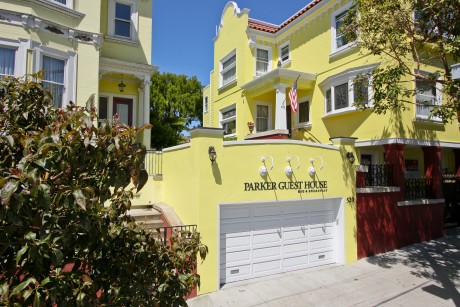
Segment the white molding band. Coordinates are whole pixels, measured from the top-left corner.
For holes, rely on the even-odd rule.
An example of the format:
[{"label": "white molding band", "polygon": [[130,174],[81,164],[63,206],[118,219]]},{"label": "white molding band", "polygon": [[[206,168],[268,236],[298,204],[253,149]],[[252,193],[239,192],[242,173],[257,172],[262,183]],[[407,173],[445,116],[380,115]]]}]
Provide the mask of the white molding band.
[{"label": "white molding band", "polygon": [[225,141],[223,145],[224,147],[231,146],[248,146],[252,145],[271,144],[275,144],[284,145],[288,144],[295,145],[299,145],[309,147],[313,147],[326,149],[340,151],[340,148],[335,146],[304,141],[293,140],[281,139],[263,139],[259,140],[255,140],[233,141]]},{"label": "white molding band", "polygon": [[394,144],[400,144],[416,146],[439,146],[445,148],[460,148],[460,143],[454,142],[450,142],[430,140],[415,139],[401,138],[384,138],[382,139],[371,140],[365,141],[356,141],[355,146],[356,148],[362,147],[366,147],[383,145]]},{"label": "white molding band", "polygon": [[397,206],[405,206],[424,205],[433,205],[446,203],[444,198],[441,199],[419,199],[404,201],[399,201],[397,204]]},{"label": "white molding band", "polygon": [[400,187],[368,187],[366,188],[358,188],[356,189],[356,193],[368,194],[375,193],[385,193],[400,192]]}]

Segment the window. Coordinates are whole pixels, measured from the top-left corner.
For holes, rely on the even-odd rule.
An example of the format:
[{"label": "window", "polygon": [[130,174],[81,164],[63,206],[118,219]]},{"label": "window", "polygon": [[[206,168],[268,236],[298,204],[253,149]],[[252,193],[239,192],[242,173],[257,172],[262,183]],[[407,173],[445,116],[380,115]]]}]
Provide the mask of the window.
[{"label": "window", "polygon": [[324,88],[325,98],[325,108],[326,114],[340,113],[340,112],[356,110],[356,107],[372,107],[372,78],[371,74],[372,70],[377,65],[370,65],[365,67],[355,68],[347,70],[337,75],[328,78],[319,85]]},{"label": "window", "polygon": [[332,45],[332,53],[343,51],[348,49],[348,47],[351,47],[353,42],[348,40],[341,32],[341,28],[345,25],[345,18],[349,10],[352,6],[352,3],[349,3],[331,15],[331,23]]},{"label": "window", "polygon": [[221,126],[224,130],[224,135],[232,135],[236,134],[236,105],[232,105],[228,107],[221,110],[220,113],[221,121],[220,119]]},{"label": "window", "polygon": [[64,107],[70,101],[76,102],[76,53],[69,51],[65,52],[56,50],[45,46],[42,46],[37,43],[34,47],[34,52],[35,72],[43,71],[44,80],[42,81],[43,87],[51,93],[53,99],[53,103],[58,107]]},{"label": "window", "polygon": [[255,106],[256,106],[255,129],[256,132],[262,132],[266,131],[271,130],[271,107],[269,103],[261,102],[257,102]]},{"label": "window", "polygon": [[208,106],[209,108],[208,103],[208,96],[205,96],[204,99],[203,110],[206,114],[208,111]]},{"label": "window", "polygon": [[[73,9],[73,4],[75,0],[45,0],[53,4],[58,4],[56,5],[64,6],[70,9]],[[39,2],[41,1],[36,1]]]},{"label": "window", "polygon": [[6,76],[13,76],[14,74],[15,58],[16,50],[11,48],[0,47],[0,79],[4,78]]},{"label": "window", "polygon": [[137,0],[109,0],[109,18],[108,35],[119,39],[126,40],[137,41],[138,37],[137,30],[138,32],[138,15]]},{"label": "window", "polygon": [[282,65],[290,61],[290,46],[289,42],[282,45],[281,46],[279,52],[280,55],[279,60],[280,61]]},{"label": "window", "polygon": [[416,118],[423,119],[429,119],[439,121],[441,118],[431,116],[431,112],[436,105],[441,105],[442,101],[441,93],[436,87],[436,85],[422,78],[416,78],[415,82],[416,92]]},{"label": "window", "polygon": [[222,87],[230,83],[235,80],[236,80],[236,50],[234,50],[228,55],[223,59],[221,60],[220,65],[220,86]]},{"label": "window", "polygon": [[269,60],[268,50],[257,48],[256,51],[256,75],[259,76],[264,74],[268,72]]},{"label": "window", "polygon": [[308,123],[309,121],[309,100],[299,101],[299,109],[297,113],[298,118],[298,122],[299,124],[304,123]]},{"label": "window", "polygon": [[63,98],[63,94],[65,89],[64,81],[64,77],[65,61],[63,60],[50,57],[44,55],[42,61],[42,67],[44,80],[42,82],[44,90],[45,89],[51,93],[54,105],[58,107],[62,107]]}]

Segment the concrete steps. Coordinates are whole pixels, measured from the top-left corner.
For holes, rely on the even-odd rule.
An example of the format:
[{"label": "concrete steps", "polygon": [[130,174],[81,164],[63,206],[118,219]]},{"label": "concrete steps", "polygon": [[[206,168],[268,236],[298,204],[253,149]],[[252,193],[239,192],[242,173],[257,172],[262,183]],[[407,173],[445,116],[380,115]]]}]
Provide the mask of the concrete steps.
[{"label": "concrete steps", "polygon": [[154,230],[159,227],[163,227],[163,222],[161,219],[161,213],[155,209],[150,206],[136,206],[131,208],[126,214],[134,218],[136,222],[140,224],[140,226],[146,229],[152,229]]}]

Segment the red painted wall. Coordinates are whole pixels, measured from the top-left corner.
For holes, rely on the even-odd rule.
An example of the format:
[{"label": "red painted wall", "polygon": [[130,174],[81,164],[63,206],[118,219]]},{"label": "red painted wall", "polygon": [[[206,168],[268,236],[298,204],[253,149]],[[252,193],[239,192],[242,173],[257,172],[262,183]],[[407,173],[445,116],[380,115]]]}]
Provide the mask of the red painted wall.
[{"label": "red painted wall", "polygon": [[402,192],[393,192],[391,193],[357,193],[357,229],[358,259],[388,251],[408,245],[441,237],[444,235],[444,204],[397,206],[397,202],[403,200]]}]

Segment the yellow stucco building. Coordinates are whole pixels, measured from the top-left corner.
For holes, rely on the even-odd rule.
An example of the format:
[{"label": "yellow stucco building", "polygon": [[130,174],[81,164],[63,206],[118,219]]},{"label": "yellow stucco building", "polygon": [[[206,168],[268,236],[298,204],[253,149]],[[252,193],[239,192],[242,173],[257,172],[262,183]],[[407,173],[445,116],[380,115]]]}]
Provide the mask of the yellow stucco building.
[{"label": "yellow stucco building", "polygon": [[[256,277],[327,264],[345,264],[363,257],[443,235],[446,208],[456,201],[446,197],[443,182],[445,173],[460,174],[460,137],[458,120],[446,125],[429,115],[429,107],[411,107],[407,110],[379,115],[372,113],[372,82],[360,84],[354,81],[359,74],[370,72],[380,64],[381,59],[364,54],[353,42],[347,42],[337,29],[352,3],[338,0],[314,0],[279,26],[250,18],[248,9],[241,9],[232,0],[224,6],[214,42],[214,68],[210,75],[210,83],[203,91],[203,128],[192,130],[190,143],[166,149],[155,155],[157,165],[154,173],[151,202],[159,204],[158,209],[172,208],[183,224],[196,225],[210,251],[205,261],[197,267],[202,279],[200,293],[215,291],[223,284]],[[292,114],[289,93],[297,80],[298,111]],[[422,93],[439,102],[443,101],[439,92],[430,88]],[[371,109],[360,111],[353,106],[358,95]],[[408,87],[423,87],[415,81]],[[428,73],[435,67],[423,67]]]},{"label": "yellow stucco building", "polygon": [[[93,99],[99,111],[99,117],[111,119],[114,114],[119,114],[122,121],[135,126],[140,126],[149,122],[149,109],[150,99],[149,92],[150,78],[156,69],[151,63],[152,4],[151,0],[95,0],[90,2],[81,0],[2,0],[0,11],[0,76],[11,75],[18,77],[43,70],[43,84],[52,94],[55,105],[62,107],[72,101],[84,106],[89,99]],[[150,131],[146,130],[138,140],[150,148]]]}]

